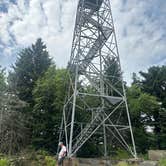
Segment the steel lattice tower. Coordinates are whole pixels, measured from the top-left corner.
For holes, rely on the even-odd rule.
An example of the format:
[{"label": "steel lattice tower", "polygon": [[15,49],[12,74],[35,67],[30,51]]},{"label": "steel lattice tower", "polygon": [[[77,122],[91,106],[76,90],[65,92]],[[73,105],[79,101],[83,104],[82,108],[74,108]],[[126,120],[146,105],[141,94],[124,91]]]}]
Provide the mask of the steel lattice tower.
[{"label": "steel lattice tower", "polygon": [[[126,97],[119,56],[111,9],[110,0],[79,0],[78,5],[73,40],[70,60],[68,65],[69,77],[68,94],[66,98],[63,110],[63,117],[61,125],[61,130],[59,140],[62,140],[63,134],[65,139],[69,157],[73,156],[83,145],[90,138],[98,131],[102,129],[103,133],[103,137],[105,156],[107,155],[107,133],[111,134],[111,138],[114,139],[127,150],[136,158],[137,157],[134,140]],[[106,72],[109,67],[110,73]],[[84,116],[81,115],[84,111]]]}]

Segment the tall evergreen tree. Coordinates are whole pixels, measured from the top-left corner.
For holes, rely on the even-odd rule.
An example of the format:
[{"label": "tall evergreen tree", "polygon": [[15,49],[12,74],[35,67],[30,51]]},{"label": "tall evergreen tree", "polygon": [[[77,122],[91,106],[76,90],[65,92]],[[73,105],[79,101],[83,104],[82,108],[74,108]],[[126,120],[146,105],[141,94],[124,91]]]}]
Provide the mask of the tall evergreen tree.
[{"label": "tall evergreen tree", "polygon": [[20,52],[17,60],[13,68],[14,71],[9,73],[9,83],[11,87],[18,95],[20,99],[29,103],[32,104],[33,100],[32,97],[32,93],[35,83],[37,80],[39,78],[46,72],[49,67],[51,63],[51,60],[48,53],[46,49],[46,45],[43,43],[41,39],[37,39],[36,43],[34,44],[31,45],[33,46],[24,49]]},{"label": "tall evergreen tree", "polygon": [[152,95],[157,97],[160,102],[162,102],[162,106],[166,108],[166,66],[158,67],[160,66],[153,66],[148,69],[148,72],[142,72],[141,70],[140,74],[143,78],[142,82],[141,80],[142,86],[143,91],[144,91]]}]

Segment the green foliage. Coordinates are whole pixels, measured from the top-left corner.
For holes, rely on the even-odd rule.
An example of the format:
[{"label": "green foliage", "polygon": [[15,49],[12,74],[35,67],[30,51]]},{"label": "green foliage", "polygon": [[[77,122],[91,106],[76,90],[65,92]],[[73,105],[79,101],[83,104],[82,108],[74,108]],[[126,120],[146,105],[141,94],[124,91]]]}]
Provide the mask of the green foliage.
[{"label": "green foliage", "polygon": [[145,72],[140,72],[140,73],[143,78],[142,82],[141,80],[142,85],[142,89],[146,92],[152,95],[158,97],[161,101],[162,99],[162,104],[165,105],[166,93],[166,87],[165,89],[166,85],[165,81],[166,79],[166,66],[158,67],[160,66],[154,66],[149,68],[147,73]]},{"label": "green foliage", "polygon": [[17,152],[25,146],[29,137],[29,133],[27,132],[28,130],[26,125],[27,121],[27,120],[24,115],[20,112],[18,112],[18,110],[22,110],[26,105],[26,103],[22,101],[18,98],[16,94],[10,92],[10,91],[7,84],[6,83],[6,79],[4,69],[1,69],[0,67],[0,141],[0,152],[7,154],[12,154]]},{"label": "green foliage", "polygon": [[114,154],[111,158],[114,160],[120,160],[125,159],[129,159],[131,156],[126,150],[118,148],[117,150],[116,148],[116,154]]},{"label": "green foliage", "polygon": [[32,149],[33,154],[33,158],[31,155],[31,160],[34,161],[36,161],[36,165],[38,162],[39,166],[45,165],[46,166],[55,166],[56,165],[56,161],[54,157],[52,156],[50,156],[49,152],[48,152],[44,150],[33,151]]},{"label": "green foliage", "polygon": [[148,153],[142,153],[144,154],[140,153],[138,154],[138,158],[146,160],[150,159],[149,158]]},{"label": "green foliage", "polygon": [[133,72],[132,77],[132,85],[140,85],[140,79],[135,72],[134,74]]},{"label": "green foliage", "polygon": [[9,163],[8,159],[3,158],[5,159],[0,159],[0,166],[9,166]]},{"label": "green foliage", "polygon": [[1,157],[0,162],[0,166],[54,166],[56,165],[56,161],[53,156],[52,156],[47,152],[43,150],[34,151],[36,150],[29,148],[31,149],[27,149],[16,155],[11,156],[7,158],[4,156],[5,157]]},{"label": "green foliage", "polygon": [[166,166],[166,159],[161,159],[158,164],[160,166]]},{"label": "green foliage", "polygon": [[36,84],[33,91],[34,101],[33,118],[34,116],[33,136],[32,140],[35,147],[39,148],[43,148],[48,150],[52,152],[56,150],[56,146],[58,143],[58,134],[62,113],[61,113],[65,95],[65,88],[66,74],[66,70],[62,69],[56,70],[55,66],[51,66],[48,70],[44,75],[44,76],[39,79]]},{"label": "green foliage", "polygon": [[[105,67],[105,74],[106,78],[109,83],[110,84],[112,85],[118,90],[122,93],[123,89],[122,90],[121,74],[121,68],[120,70],[118,59],[114,57],[115,58],[107,58],[107,61]],[[114,90],[114,89],[109,86],[109,87],[108,91],[109,95],[114,96],[112,95],[119,96],[119,94],[115,91]]]},{"label": "green foliage", "polygon": [[127,151],[120,149],[118,149],[117,152],[117,157],[120,159],[127,159],[131,157]]},{"label": "green foliage", "polygon": [[[133,116],[140,117],[138,120],[140,120],[140,123],[145,122],[148,120],[150,120],[150,116],[149,118],[151,112],[154,112],[159,109],[159,105],[156,98],[155,97],[150,95],[146,93],[143,93],[139,87],[135,85],[133,85],[129,88],[128,89],[127,94],[129,105],[132,115]],[[145,118],[140,119],[141,117],[142,114],[146,114]]]},{"label": "green foliage", "polygon": [[4,71],[3,69],[1,70],[0,68],[0,141],[0,152],[11,154],[16,152],[24,146],[28,137],[27,133],[27,129],[24,122],[25,118],[24,117],[18,110],[22,109],[26,104],[22,101],[14,94],[10,92],[7,85],[5,80],[6,80]]},{"label": "green foliage", "polygon": [[102,154],[104,150],[102,145],[100,145],[98,141],[100,139],[96,139],[99,137],[95,136],[90,139],[92,140],[88,140],[82,148],[78,151],[77,156],[79,157],[83,157],[87,158],[92,157],[100,157]]},{"label": "green foliage", "polygon": [[20,99],[29,103],[32,103],[33,101],[32,93],[35,83],[37,80],[39,78],[46,72],[49,67],[51,63],[51,59],[49,57],[46,47],[43,43],[41,39],[38,39],[35,44],[32,44],[32,46],[28,48],[23,49],[19,54],[19,56],[14,66],[13,67],[14,71],[9,73],[9,76],[8,81],[11,89],[17,93]]},{"label": "green foliage", "polygon": [[149,111],[149,116],[153,117],[153,122],[149,125],[154,126],[154,132],[156,136],[156,144],[158,149],[165,149],[166,147],[166,141],[165,143],[166,137],[166,120],[165,122],[166,114],[166,73],[166,66],[160,66],[162,67],[157,66],[153,66],[148,69],[148,72],[140,72],[140,73],[143,78],[141,82],[141,89],[145,92],[156,97],[160,106],[161,107],[154,111]]},{"label": "green foliage", "polygon": [[153,147],[155,143],[153,139],[149,139],[155,136],[151,135],[153,134],[147,133],[146,128],[148,126],[153,126],[151,125],[153,122],[152,113],[158,110],[159,109],[159,105],[157,101],[156,97],[150,95],[141,91],[141,90],[138,86],[133,84],[132,86],[128,88],[127,93],[129,109],[130,109],[131,118],[133,129],[134,134],[136,142],[137,150],[139,152],[145,153],[149,147]]},{"label": "green foliage", "polygon": [[40,149],[34,153],[36,153],[36,155],[47,156],[50,154],[46,151],[41,149]]},{"label": "green foliage", "polygon": [[55,166],[56,164],[56,162],[54,158],[50,156],[45,156],[46,166]]},{"label": "green foliage", "polygon": [[1,118],[0,123],[1,130],[0,131],[0,151],[6,154],[14,154],[19,151],[24,147],[25,147],[28,142],[29,135],[29,131],[27,127],[28,119],[24,114],[17,110],[21,110],[26,104],[18,99],[18,97],[13,94],[7,93],[6,92],[3,96],[3,100],[1,101],[0,102],[0,114]]}]

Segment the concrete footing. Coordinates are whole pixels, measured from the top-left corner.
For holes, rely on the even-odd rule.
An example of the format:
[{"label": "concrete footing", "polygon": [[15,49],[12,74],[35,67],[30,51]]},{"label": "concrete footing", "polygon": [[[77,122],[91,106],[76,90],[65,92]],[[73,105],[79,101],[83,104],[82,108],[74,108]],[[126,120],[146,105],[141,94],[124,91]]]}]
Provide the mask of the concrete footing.
[{"label": "concrete footing", "polygon": [[156,161],[162,159],[166,159],[166,150],[149,150],[148,152],[148,156],[149,160],[155,161],[156,159]]},{"label": "concrete footing", "polygon": [[64,164],[63,166],[109,166],[111,165],[111,161],[107,160],[101,159],[87,158],[89,159],[85,158],[87,159],[83,158],[73,158],[69,159],[65,159]]},{"label": "concrete footing", "polygon": [[[64,162],[63,166],[107,166],[118,165],[118,161],[113,161],[100,158],[69,158],[71,159],[66,158]],[[120,164],[120,162],[124,163],[127,163],[131,165],[140,166],[158,166],[158,161],[161,159],[165,159],[166,157],[166,150],[149,150],[148,155],[149,160],[148,161],[144,161],[141,159],[131,159],[119,161]]]},{"label": "concrete footing", "polygon": [[131,165],[138,166],[158,166],[158,161],[149,161],[151,160],[144,161],[141,159],[131,159],[118,161],[114,161],[102,159],[90,158],[72,158],[68,159],[66,158],[63,164],[63,166],[113,166],[117,165],[115,166],[125,165],[125,162],[127,165],[127,163]]},{"label": "concrete footing", "polygon": [[[104,159],[90,158],[72,158],[68,159],[66,158],[64,162],[64,165],[62,166],[110,166],[115,165],[119,162],[117,161],[113,161]],[[140,160],[131,159],[129,160],[124,161],[131,164],[138,164],[142,161]]]}]

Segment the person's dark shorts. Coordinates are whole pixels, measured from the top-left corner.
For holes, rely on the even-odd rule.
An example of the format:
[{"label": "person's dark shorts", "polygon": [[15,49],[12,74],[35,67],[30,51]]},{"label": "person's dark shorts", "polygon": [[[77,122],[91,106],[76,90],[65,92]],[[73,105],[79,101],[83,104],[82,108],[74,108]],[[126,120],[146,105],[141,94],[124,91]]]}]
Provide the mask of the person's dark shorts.
[{"label": "person's dark shorts", "polygon": [[62,165],[63,161],[65,158],[66,157],[61,157],[63,158],[58,159],[58,164],[59,166]]}]

